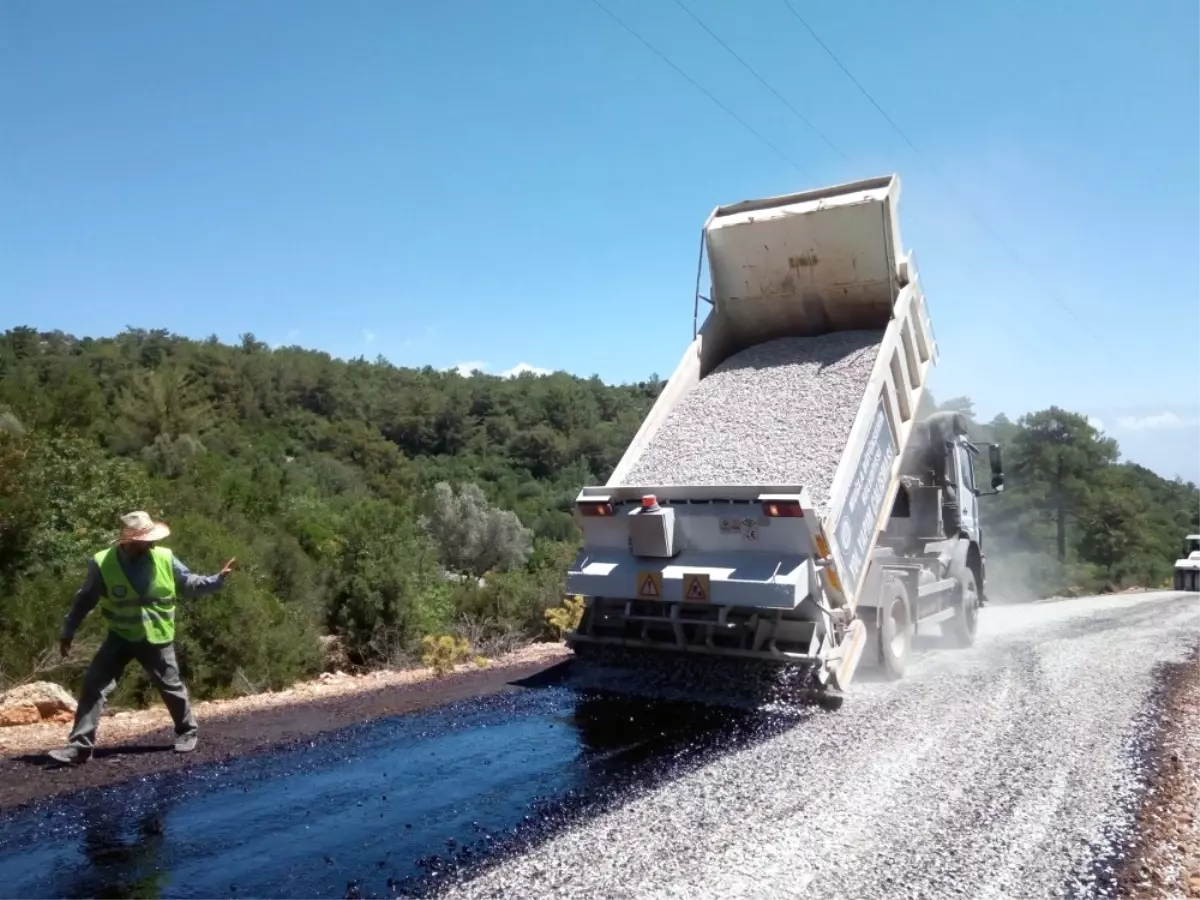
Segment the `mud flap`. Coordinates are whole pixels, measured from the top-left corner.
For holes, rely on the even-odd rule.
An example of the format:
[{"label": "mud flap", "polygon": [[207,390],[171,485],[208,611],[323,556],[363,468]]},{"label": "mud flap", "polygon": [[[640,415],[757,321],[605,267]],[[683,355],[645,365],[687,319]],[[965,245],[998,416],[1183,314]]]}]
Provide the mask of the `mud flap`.
[{"label": "mud flap", "polygon": [[832,674],[833,687],[841,691],[846,691],[850,686],[867,643],[867,630],[864,621],[856,618],[851,624],[842,642],[843,651],[841,660]]}]

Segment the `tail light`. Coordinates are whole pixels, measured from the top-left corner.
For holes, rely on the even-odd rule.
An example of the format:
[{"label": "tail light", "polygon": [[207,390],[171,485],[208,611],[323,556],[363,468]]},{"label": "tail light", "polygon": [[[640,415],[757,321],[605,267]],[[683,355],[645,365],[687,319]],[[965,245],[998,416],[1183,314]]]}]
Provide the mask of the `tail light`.
[{"label": "tail light", "polygon": [[762,511],[765,516],[770,517],[803,517],[804,513],[799,500],[770,500],[762,502]]},{"label": "tail light", "polygon": [[582,516],[601,517],[610,517],[614,515],[614,507],[610,502],[604,501],[582,501],[577,503],[577,508]]}]

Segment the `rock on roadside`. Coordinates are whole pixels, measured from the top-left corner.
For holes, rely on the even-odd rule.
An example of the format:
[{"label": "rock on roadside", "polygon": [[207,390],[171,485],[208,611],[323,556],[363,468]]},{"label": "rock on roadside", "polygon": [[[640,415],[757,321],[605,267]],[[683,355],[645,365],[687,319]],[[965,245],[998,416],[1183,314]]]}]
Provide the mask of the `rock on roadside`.
[{"label": "rock on roadside", "polygon": [[40,681],[16,687],[0,695],[0,727],[34,724],[47,721],[56,722],[68,722],[73,720],[76,702],[70,693],[60,686],[51,682]]}]

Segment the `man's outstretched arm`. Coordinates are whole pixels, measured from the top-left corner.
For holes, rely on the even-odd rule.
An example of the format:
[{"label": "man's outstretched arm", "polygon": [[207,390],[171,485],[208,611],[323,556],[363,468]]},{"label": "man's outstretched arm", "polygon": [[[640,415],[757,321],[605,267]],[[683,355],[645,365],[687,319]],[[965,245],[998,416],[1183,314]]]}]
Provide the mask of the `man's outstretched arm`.
[{"label": "man's outstretched arm", "polygon": [[197,598],[207,596],[219,590],[224,584],[227,577],[232,570],[235,560],[231,559],[225,565],[220,572],[214,575],[204,576],[193,574],[179,558],[173,555],[172,559],[177,595],[187,598]]}]

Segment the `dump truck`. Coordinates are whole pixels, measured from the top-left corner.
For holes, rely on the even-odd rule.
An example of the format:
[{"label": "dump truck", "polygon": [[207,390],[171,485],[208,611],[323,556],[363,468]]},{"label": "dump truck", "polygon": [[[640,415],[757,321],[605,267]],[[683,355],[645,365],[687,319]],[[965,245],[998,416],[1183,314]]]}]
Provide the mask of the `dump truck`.
[{"label": "dump truck", "polygon": [[[965,418],[955,413],[918,414],[938,349],[914,258],[903,250],[897,212],[901,181],[894,175],[716,208],[703,226],[689,345],[605,485],[582,487],[573,510],[583,535],[583,546],[568,572],[566,590],[586,600],[579,624],[566,638],[575,655],[591,660],[651,658],[670,668],[689,656],[705,667],[722,659],[749,661],[772,672],[804,673],[803,683],[828,705],[839,706],[865,652],[889,678],[902,677],[916,625],[940,621],[960,646],[972,645],[986,591],[986,563],[978,497],[1004,489],[999,447],[970,442]],[[991,490],[975,484],[986,445]],[[707,297],[700,290],[705,257],[710,278]],[[712,307],[699,325],[700,303]]]},{"label": "dump truck", "polygon": [[1186,535],[1183,546],[1182,558],[1176,560],[1174,567],[1174,590],[1200,592],[1200,534]]}]

